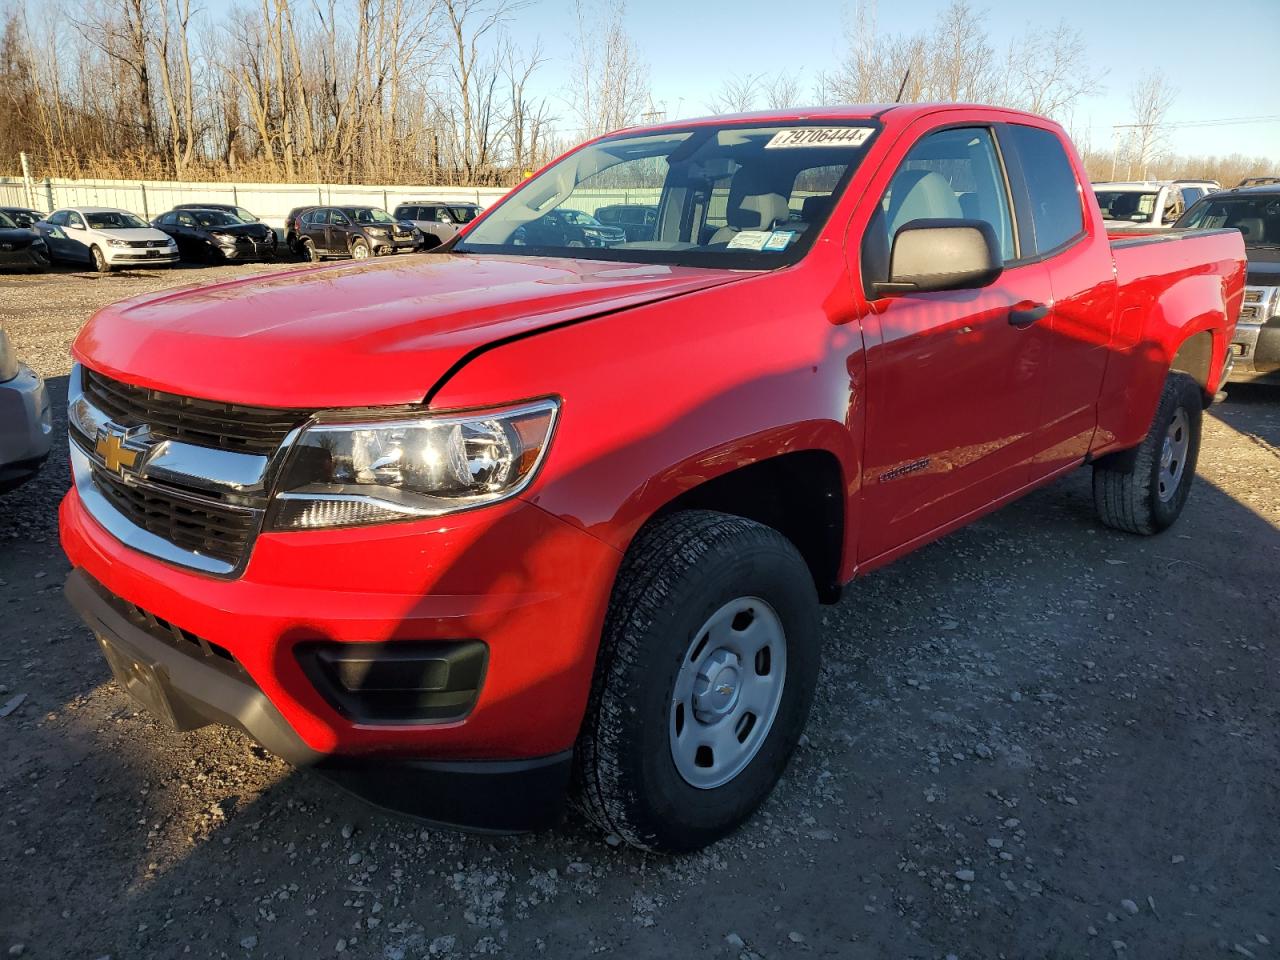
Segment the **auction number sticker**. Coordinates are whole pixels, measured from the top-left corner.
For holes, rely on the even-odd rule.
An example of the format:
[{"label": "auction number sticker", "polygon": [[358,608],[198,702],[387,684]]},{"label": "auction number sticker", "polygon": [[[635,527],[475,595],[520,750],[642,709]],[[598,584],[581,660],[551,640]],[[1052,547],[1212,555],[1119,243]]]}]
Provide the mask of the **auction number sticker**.
[{"label": "auction number sticker", "polygon": [[795,148],[836,146],[861,147],[874,132],[874,128],[862,127],[803,127],[781,130],[776,133],[766,145],[765,149]]}]

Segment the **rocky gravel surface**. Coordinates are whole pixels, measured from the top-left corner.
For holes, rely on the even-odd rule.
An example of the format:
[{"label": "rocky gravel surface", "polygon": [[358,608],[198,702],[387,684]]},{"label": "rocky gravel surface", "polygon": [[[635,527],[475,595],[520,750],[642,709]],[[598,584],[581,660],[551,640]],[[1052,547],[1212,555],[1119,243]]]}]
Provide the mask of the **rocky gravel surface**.
[{"label": "rocky gravel surface", "polygon": [[[37,481],[0,500],[0,955],[40,958],[308,957],[399,958],[527,957],[906,958],[1267,958],[1280,956],[1280,669],[1276,585],[1280,563],[1280,392],[1239,388],[1209,413],[1199,481],[1181,523],[1163,536],[1146,540],[1109,532],[1094,522],[1085,470],[859,582],[823,618],[826,661],[808,734],[785,778],[759,815],[733,838],[693,857],[656,857],[629,850],[570,814],[556,831],[500,839],[445,832],[374,810],[275,760],[236,733],[210,728],[183,737],[164,732],[122,694],[58,591],[67,568],[56,543],[55,505],[65,485],[65,458],[55,458]],[[51,379],[62,415],[68,341],[93,306],[147,289],[249,269],[241,267],[128,276],[0,277],[0,314],[25,358]]]}]

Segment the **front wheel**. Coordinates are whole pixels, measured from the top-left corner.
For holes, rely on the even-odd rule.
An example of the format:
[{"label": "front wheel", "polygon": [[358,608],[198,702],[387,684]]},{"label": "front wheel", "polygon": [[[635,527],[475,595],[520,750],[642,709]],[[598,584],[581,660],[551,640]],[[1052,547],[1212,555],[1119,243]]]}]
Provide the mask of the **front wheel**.
[{"label": "front wheel", "polygon": [[1148,434],[1135,450],[1103,459],[1093,466],[1093,492],[1097,515],[1107,526],[1130,533],[1149,535],[1163,531],[1175,522],[1185,506],[1194,478],[1201,438],[1203,399],[1200,387],[1191,376],[1173,371],[1167,378]]},{"label": "front wheel", "polygon": [[351,254],[354,259],[359,260],[365,260],[369,258],[371,252],[368,243],[362,239],[357,238],[352,244],[351,249]]},{"label": "front wheel", "polygon": [[90,250],[92,267],[96,272],[104,274],[110,272],[112,268],[100,248],[95,245]]},{"label": "front wheel", "polygon": [[730,833],[753,813],[780,777],[806,723],[818,672],[817,595],[810,572],[793,544],[774,529],[738,517],[707,511],[673,513],[646,526],[629,549],[611,597],[591,699],[575,759],[576,794],[583,810],[599,826],[640,848],[670,851],[696,850]]}]

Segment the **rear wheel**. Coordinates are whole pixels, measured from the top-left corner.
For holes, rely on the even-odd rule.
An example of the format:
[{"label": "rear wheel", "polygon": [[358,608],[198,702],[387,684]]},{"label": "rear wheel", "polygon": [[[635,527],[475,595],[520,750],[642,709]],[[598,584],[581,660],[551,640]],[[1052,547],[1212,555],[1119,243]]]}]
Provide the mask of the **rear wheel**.
[{"label": "rear wheel", "polygon": [[91,247],[90,251],[92,268],[97,272],[105,274],[110,272],[112,267],[99,247],[95,245]]},{"label": "rear wheel", "polygon": [[746,820],[767,796],[782,773],[805,725],[815,688],[819,659],[815,588],[807,566],[791,542],[771,528],[738,517],[707,511],[687,511],[661,518],[643,529],[627,553],[612,595],[590,703],[575,761],[576,796],[590,820],[639,848],[675,851],[698,849],[726,835]]},{"label": "rear wheel", "polygon": [[309,238],[303,238],[300,242],[301,251],[304,258],[311,262],[319,262],[321,258],[319,253],[315,246],[314,242]]},{"label": "rear wheel", "polygon": [[1122,455],[1101,460],[1094,466],[1093,489],[1096,512],[1105,525],[1131,533],[1149,535],[1163,531],[1175,522],[1185,506],[1194,478],[1201,438],[1203,399],[1199,385],[1189,375],[1173,372],[1166,380],[1151,427],[1139,447]]}]

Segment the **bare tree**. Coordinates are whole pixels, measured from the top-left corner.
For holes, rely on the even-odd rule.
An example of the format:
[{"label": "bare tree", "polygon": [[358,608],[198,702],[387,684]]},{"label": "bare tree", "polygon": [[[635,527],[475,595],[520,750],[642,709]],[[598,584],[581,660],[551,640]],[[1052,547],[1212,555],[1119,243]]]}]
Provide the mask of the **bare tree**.
[{"label": "bare tree", "polygon": [[755,109],[760,91],[760,77],[751,74],[740,76],[733,76],[724,80],[721,85],[706,105],[708,111],[713,114],[728,114],[745,112]]},{"label": "bare tree", "polygon": [[573,115],[579,123],[578,133],[585,139],[638,122],[650,100],[648,70],[625,28],[626,0],[607,0],[589,16],[582,0],[575,0],[575,27],[573,62],[573,91],[567,99]]},{"label": "bare tree", "polygon": [[769,109],[778,110],[800,106],[804,98],[801,92],[801,86],[799,78],[795,73],[781,72],[763,83],[765,104]]},{"label": "bare tree", "polygon": [[1133,86],[1130,96],[1130,103],[1134,118],[1130,140],[1130,156],[1139,169],[1141,179],[1147,178],[1151,164],[1162,156],[1167,150],[1168,139],[1165,118],[1176,96],[1176,91],[1162,72],[1157,70],[1145,73]]},{"label": "bare tree", "polygon": [[1060,120],[1066,118],[1080,99],[1098,94],[1102,91],[1106,71],[1093,68],[1088,61],[1087,50],[1082,33],[1063,20],[1046,32],[1031,28],[1009,47],[1004,103]]}]

